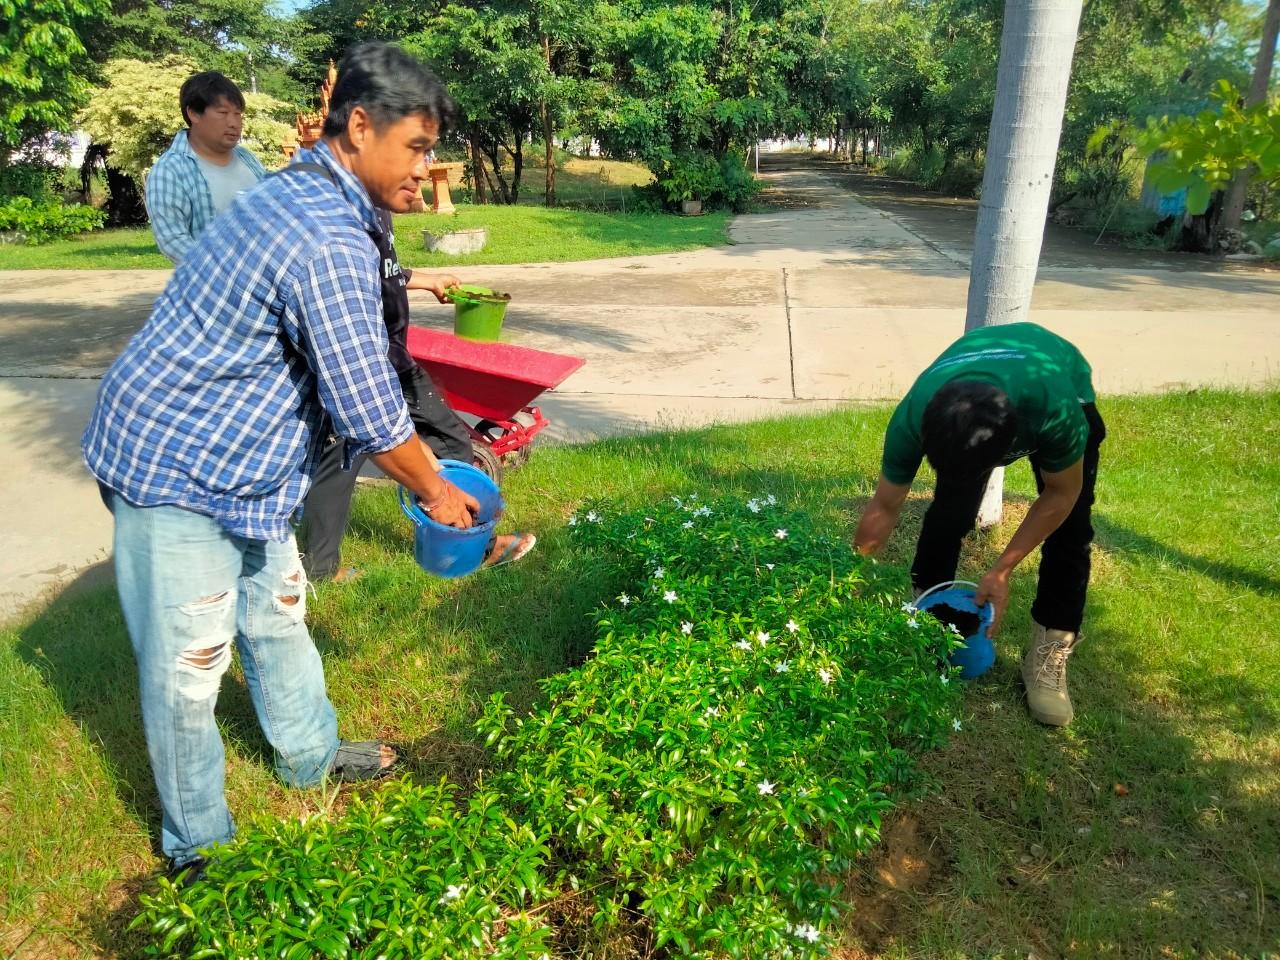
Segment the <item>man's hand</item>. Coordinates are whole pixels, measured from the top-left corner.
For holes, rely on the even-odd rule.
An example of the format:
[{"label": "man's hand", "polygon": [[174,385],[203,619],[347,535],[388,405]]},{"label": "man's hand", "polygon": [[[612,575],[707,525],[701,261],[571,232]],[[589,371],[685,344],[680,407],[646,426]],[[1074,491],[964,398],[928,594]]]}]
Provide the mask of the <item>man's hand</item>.
[{"label": "man's hand", "polygon": [[406,288],[412,290],[423,290],[431,292],[441,304],[447,302],[445,291],[450,288],[460,286],[461,282],[457,277],[449,274],[427,275],[415,269],[406,284]]},{"label": "man's hand", "polygon": [[1009,578],[1011,571],[998,565],[988,571],[979,582],[975,600],[980,609],[989,601],[994,607],[994,615],[988,634],[993,637],[997,634],[1009,599]]},{"label": "man's hand", "polygon": [[423,503],[423,508],[433,520],[442,524],[467,529],[473,525],[475,515],[479,512],[480,506],[476,498],[464,492],[453,484],[441,478],[444,490],[434,502]]},{"label": "man's hand", "polygon": [[864,509],[854,539],[854,548],[863,555],[873,555],[883,547],[896,525],[903,505],[910,490],[910,485],[893,484],[881,474],[875,493]]},{"label": "man's hand", "polygon": [[385,452],[373,455],[371,459],[389,477],[411,490],[433,519],[440,523],[461,528],[471,527],[474,522],[473,515],[479,513],[480,505],[476,499],[445,480],[433,467],[424,450],[425,446],[415,434],[403,443]]}]

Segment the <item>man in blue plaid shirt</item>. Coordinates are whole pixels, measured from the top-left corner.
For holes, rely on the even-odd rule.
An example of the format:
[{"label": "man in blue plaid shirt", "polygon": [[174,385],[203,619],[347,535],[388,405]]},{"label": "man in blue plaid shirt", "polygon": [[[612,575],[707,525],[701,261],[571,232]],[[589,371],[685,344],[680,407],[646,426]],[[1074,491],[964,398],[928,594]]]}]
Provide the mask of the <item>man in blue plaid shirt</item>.
[{"label": "man in blue plaid shirt", "polygon": [[179,93],[179,106],[187,128],[178,132],[169,147],[155,163],[146,180],[146,204],[158,248],[176,264],[183,259],[212,220],[229,207],[239,193],[254,187],[267,173],[251,151],[240,145],[245,99],[235,83],[217,71],[206,71],[186,79]]},{"label": "man in blue plaid shirt", "polygon": [[202,850],[229,839],[235,830],[224,796],[224,753],[213,712],[234,641],[261,726],[274,751],[277,773],[289,784],[305,788],[329,778],[362,779],[383,775],[397,758],[385,744],[340,742],[319,656],[305,626],[306,584],[291,525],[310,484],[316,458],[330,432],[345,438],[349,456],[368,454],[383,471],[415,492],[435,520],[469,527],[477,502],[436,475],[421,450],[393,368],[381,311],[380,258],[371,236],[381,228],[374,207],[406,212],[427,176],[426,155],[453,114],[453,105],[436,78],[412,57],[387,44],[365,44],[343,61],[320,144],[297,159],[322,169],[290,168],[245,193],[202,235],[180,263],[146,324],[107,373],[81,446],[114,517],[114,562],[120,599],[138,663],[146,741],[163,809],[162,844],[173,874],[189,882],[204,869]]}]

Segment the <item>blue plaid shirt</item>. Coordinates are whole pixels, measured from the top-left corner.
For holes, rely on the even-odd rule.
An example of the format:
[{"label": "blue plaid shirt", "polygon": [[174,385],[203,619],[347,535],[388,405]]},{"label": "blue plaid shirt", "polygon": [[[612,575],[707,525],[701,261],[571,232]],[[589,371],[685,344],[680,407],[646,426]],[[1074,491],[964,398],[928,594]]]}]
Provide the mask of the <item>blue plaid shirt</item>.
[{"label": "blue plaid shirt", "polygon": [[243,195],[204,233],[174,273],[148,319],[104,377],[82,447],[87,466],[101,482],[137,506],[173,505],[215,518],[228,532],[251,539],[285,540],[308,488],[315,460],[330,430],[347,439],[348,454],[384,452],[412,438],[413,429],[395,371],[388,359],[388,338],[382,316],[379,255],[370,234],[381,228],[365,187],[321,144],[297,158],[326,165],[338,182],[305,171],[270,177]]},{"label": "blue plaid shirt", "polygon": [[[187,130],[181,130],[176,134],[170,146],[157,160],[146,178],[145,200],[155,239],[160,251],[176,264],[182,260],[214,217],[213,201],[209,187],[190,145]],[[232,152],[260,179],[266,176],[265,168],[247,148],[237,145]]]}]

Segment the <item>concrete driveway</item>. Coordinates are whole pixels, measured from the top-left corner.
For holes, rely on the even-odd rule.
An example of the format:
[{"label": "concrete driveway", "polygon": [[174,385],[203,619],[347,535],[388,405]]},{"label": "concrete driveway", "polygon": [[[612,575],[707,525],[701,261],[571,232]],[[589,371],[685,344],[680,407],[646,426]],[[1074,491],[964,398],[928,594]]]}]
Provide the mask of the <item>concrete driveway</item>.
[{"label": "concrete driveway", "polygon": [[[924,366],[963,329],[973,207],[896,191],[822,163],[782,156],[765,169],[774,207],[733,220],[727,247],[664,256],[458,270],[463,279],[486,283],[514,294],[504,331],[511,342],[585,357],[586,365],[541,405],[555,422],[548,439],[571,442],[623,432],[748,419],[899,396]],[[78,444],[99,377],[145,318],[168,277],[167,271],[0,271],[0,453],[7,468],[0,480],[0,520],[7,546],[0,558],[0,621],[55,584],[107,556],[111,523],[79,461]],[[1280,275],[1203,260],[1099,247],[1056,232],[1049,235],[1031,317],[1075,341],[1092,361],[1101,393],[1148,391],[1199,385],[1257,386],[1275,382],[1280,357],[1276,317]],[[415,301],[415,322],[446,327],[451,315],[428,297]]]}]

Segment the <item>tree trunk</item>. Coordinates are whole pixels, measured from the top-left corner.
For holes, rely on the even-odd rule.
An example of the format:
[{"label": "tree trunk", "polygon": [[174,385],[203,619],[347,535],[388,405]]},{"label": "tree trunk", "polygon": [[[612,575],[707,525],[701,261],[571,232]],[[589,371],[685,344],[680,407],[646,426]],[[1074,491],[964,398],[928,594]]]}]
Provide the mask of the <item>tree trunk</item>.
[{"label": "tree trunk", "polygon": [[473,199],[476,204],[483,205],[487,203],[487,199],[485,187],[485,174],[483,168],[483,161],[477,139],[474,135],[469,138],[473,185]]},{"label": "tree trunk", "polygon": [[[545,206],[556,206],[556,164],[554,142],[554,126],[551,112],[545,99],[540,104],[545,150],[545,163],[546,175],[544,197]],[[549,37],[544,35],[542,39],[544,60],[549,74],[551,73],[551,57]]]},{"label": "tree trunk", "polygon": [[[969,287],[965,329],[1026,320],[1037,272],[1082,0],[1006,0],[994,108],[991,123]],[[1003,469],[995,470],[979,511],[979,524],[988,527],[1000,519]]]},{"label": "tree trunk", "polygon": [[[1280,34],[1280,0],[1270,0],[1265,16],[1260,47],[1257,57],[1251,85],[1245,99],[1245,107],[1253,106],[1266,100],[1276,52],[1277,39]],[[1238,230],[1247,196],[1247,191],[1251,170],[1243,170],[1236,174],[1228,190],[1218,228]]]}]

